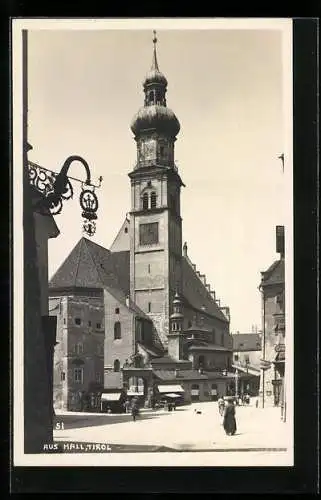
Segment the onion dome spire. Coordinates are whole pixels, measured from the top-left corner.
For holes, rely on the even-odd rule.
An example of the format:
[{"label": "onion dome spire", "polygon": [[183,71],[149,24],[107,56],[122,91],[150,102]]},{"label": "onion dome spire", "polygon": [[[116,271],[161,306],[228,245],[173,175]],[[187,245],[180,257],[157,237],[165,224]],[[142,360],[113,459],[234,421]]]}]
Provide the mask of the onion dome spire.
[{"label": "onion dome spire", "polygon": [[163,74],[159,69],[157,57],[157,53],[156,46],[158,40],[156,36],[156,32],[154,29],[153,34],[154,34],[153,41],[153,46],[154,44],[153,51],[152,64],[150,70],[147,74],[143,83],[144,89],[151,85],[160,85],[165,88],[164,90],[166,93],[167,80]]},{"label": "onion dome spire", "polygon": [[153,57],[152,65],[151,69],[159,71],[157,59],[156,47],[157,41],[156,32],[154,29],[153,33],[154,35],[153,42],[154,46]]},{"label": "onion dome spire", "polygon": [[173,112],[167,106],[165,94],[167,89],[167,79],[159,69],[157,57],[156,44],[157,43],[156,30],[153,33],[153,55],[151,68],[144,79],[143,86],[145,96],[144,105],[133,118],[131,125],[131,129],[136,137],[143,132],[152,130],[164,133],[170,137],[175,138],[181,128],[178,120]]}]

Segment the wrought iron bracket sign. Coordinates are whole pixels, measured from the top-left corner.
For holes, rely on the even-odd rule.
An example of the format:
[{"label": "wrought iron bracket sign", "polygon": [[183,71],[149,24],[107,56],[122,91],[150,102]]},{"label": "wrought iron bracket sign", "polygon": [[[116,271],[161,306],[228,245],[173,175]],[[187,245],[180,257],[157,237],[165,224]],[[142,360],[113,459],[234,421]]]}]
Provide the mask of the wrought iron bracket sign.
[{"label": "wrought iron bracket sign", "polygon": [[[73,198],[74,191],[71,183],[71,179],[82,184],[82,190],[79,199],[83,220],[83,231],[89,236],[93,236],[96,231],[97,210],[99,206],[96,194],[95,189],[100,187],[103,178],[99,176],[99,185],[92,184],[89,165],[83,158],[77,155],[74,155],[67,158],[62,167],[59,174],[28,160],[29,183],[33,186],[44,196],[42,201],[43,207],[48,209],[53,216],[61,213],[64,201]],[[67,175],[70,167],[74,161],[80,162],[85,167],[86,173],[86,180],[84,181]]]}]

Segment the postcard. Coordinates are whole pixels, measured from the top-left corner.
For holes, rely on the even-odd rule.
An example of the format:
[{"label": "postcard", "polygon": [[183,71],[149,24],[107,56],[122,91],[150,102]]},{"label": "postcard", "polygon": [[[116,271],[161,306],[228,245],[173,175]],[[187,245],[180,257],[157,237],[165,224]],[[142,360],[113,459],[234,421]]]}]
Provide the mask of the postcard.
[{"label": "postcard", "polygon": [[293,466],[293,210],[292,119],[292,19],[12,19],[13,175],[14,278],[13,287],[13,465],[44,466],[250,466]]}]

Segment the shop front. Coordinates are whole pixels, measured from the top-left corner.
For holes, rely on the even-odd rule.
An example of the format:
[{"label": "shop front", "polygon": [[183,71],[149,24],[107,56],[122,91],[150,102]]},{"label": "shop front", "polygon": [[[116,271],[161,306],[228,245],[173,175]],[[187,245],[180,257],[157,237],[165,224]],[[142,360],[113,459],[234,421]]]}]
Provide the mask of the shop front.
[{"label": "shop front", "polygon": [[113,392],[103,392],[101,395],[101,408],[100,408],[102,413],[122,413],[126,410],[124,404],[126,399],[124,391],[119,391],[113,390]]}]

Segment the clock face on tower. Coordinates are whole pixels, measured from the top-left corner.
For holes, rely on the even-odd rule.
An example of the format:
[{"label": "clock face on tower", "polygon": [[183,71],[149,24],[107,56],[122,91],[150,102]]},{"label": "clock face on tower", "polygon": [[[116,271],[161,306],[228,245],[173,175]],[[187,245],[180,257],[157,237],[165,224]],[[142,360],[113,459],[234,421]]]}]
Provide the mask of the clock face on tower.
[{"label": "clock face on tower", "polygon": [[155,156],[155,141],[146,141],[144,145],[144,155],[145,159],[153,159]]}]

